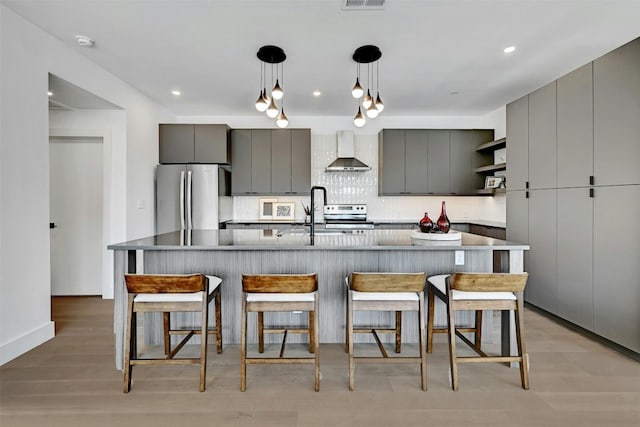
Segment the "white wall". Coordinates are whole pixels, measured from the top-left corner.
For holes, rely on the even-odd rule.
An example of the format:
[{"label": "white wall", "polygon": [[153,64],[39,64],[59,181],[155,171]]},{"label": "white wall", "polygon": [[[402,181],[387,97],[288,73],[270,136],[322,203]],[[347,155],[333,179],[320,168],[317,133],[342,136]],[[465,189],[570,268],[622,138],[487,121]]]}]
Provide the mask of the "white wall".
[{"label": "white wall", "polygon": [[[49,132],[47,99],[48,73],[52,73],[126,110],[126,152],[116,153],[117,173],[112,174],[114,191],[125,195],[125,220],[111,225],[112,230],[124,230],[124,240],[153,234],[153,176],[158,157],[157,123],[174,121],[174,116],[123,82],[23,19],[0,4],[0,280],[0,365],[51,338],[55,332],[50,312],[49,195]],[[145,209],[136,209],[137,201],[145,202]]]},{"label": "white wall", "polygon": [[113,251],[107,250],[108,244],[126,241],[126,190],[126,183],[124,178],[126,174],[127,127],[125,110],[64,110],[64,111],[49,111],[49,136],[74,137],[97,136],[103,138],[103,194],[102,287],[102,298],[113,298]]}]

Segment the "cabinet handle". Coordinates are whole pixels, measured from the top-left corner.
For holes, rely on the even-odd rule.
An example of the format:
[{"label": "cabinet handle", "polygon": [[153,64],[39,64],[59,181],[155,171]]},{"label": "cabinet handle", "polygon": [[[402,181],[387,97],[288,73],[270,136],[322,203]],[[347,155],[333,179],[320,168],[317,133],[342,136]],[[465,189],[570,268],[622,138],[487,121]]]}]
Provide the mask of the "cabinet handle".
[{"label": "cabinet handle", "polygon": [[525,184],[525,188],[528,189],[529,189],[529,181],[526,181]]},{"label": "cabinet handle", "polygon": [[589,190],[589,196],[590,198],[594,198],[594,190],[595,189],[591,188]]},{"label": "cabinet handle", "polygon": [[593,176],[589,176],[589,185],[594,185],[594,176],[592,175]]},{"label": "cabinet handle", "polygon": [[529,191],[526,191],[525,194],[525,198],[527,198],[528,200],[529,196]]}]

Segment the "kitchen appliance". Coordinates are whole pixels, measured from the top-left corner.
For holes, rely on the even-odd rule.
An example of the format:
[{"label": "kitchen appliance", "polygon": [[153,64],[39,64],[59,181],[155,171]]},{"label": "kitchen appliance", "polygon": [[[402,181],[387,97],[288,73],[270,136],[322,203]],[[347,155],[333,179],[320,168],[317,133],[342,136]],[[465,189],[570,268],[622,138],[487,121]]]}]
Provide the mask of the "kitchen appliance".
[{"label": "kitchen appliance", "polygon": [[156,173],[156,230],[157,234],[186,229],[220,229],[220,223],[232,219],[232,201],[230,195],[230,187],[229,172],[216,164],[162,164],[157,166]]},{"label": "kitchen appliance", "polygon": [[367,204],[329,204],[324,206],[324,212],[325,228],[330,229],[373,229],[374,227],[373,222],[367,221]]},{"label": "kitchen appliance", "polygon": [[354,135],[353,131],[339,131],[337,134],[337,156],[338,158],[325,168],[325,172],[339,172],[368,171],[372,169],[370,167],[355,157],[355,152]]}]

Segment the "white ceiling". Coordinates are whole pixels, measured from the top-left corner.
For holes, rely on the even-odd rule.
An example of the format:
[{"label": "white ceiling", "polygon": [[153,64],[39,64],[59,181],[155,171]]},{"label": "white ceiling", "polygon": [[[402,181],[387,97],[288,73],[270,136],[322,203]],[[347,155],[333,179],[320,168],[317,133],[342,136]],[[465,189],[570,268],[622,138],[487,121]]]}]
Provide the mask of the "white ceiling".
[{"label": "white ceiling", "polygon": [[[132,1],[82,0],[0,0],[3,4],[178,115],[246,116],[259,115],[253,105],[259,90],[259,61],[255,54],[262,45],[273,44],[285,49],[287,56],[284,66],[285,107],[290,119],[296,116],[352,116],[358,106],[349,93],[356,76],[356,65],[350,56],[360,45],[373,44],[381,48],[380,73],[381,95],[387,108],[383,114],[397,116],[442,115],[476,115],[491,111],[639,36],[640,32],[640,0],[567,1],[485,0],[387,0],[383,10],[348,11],[342,9],[343,0],[212,0],[206,1],[148,0]],[[78,33],[95,39],[96,46],[90,49],[77,46],[74,37]],[[503,48],[510,45],[518,46],[515,53],[505,56]],[[171,94],[173,88],[184,93],[179,99]],[[314,98],[313,90],[322,90],[322,96]],[[366,71],[361,79],[366,85]]]}]

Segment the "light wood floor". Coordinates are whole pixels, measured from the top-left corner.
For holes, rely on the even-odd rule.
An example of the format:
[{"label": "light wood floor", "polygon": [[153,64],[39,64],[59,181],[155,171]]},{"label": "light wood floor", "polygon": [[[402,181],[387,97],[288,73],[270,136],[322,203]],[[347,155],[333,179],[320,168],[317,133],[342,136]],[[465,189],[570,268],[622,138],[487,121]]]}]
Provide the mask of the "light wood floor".
[{"label": "light wood floor", "polygon": [[225,346],[223,355],[217,355],[214,346],[210,346],[206,393],[198,393],[197,367],[136,367],[131,394],[122,394],[122,374],[114,369],[112,315],[113,303],[96,298],[53,298],[53,318],[56,322],[57,334],[55,338],[0,368],[0,426],[192,426],[423,426],[640,426],[640,364],[562,326],[530,310],[526,311],[525,321],[531,365],[530,372],[531,390],[521,390],[518,370],[495,364],[460,366],[460,392],[454,392],[449,389],[447,345],[438,342],[428,360],[428,392],[420,391],[418,366],[366,364],[356,367],[356,391],[348,392],[347,358],[341,345],[321,345],[321,392],[313,392],[312,365],[271,365],[249,366],[247,392],[239,392],[239,346]]}]

